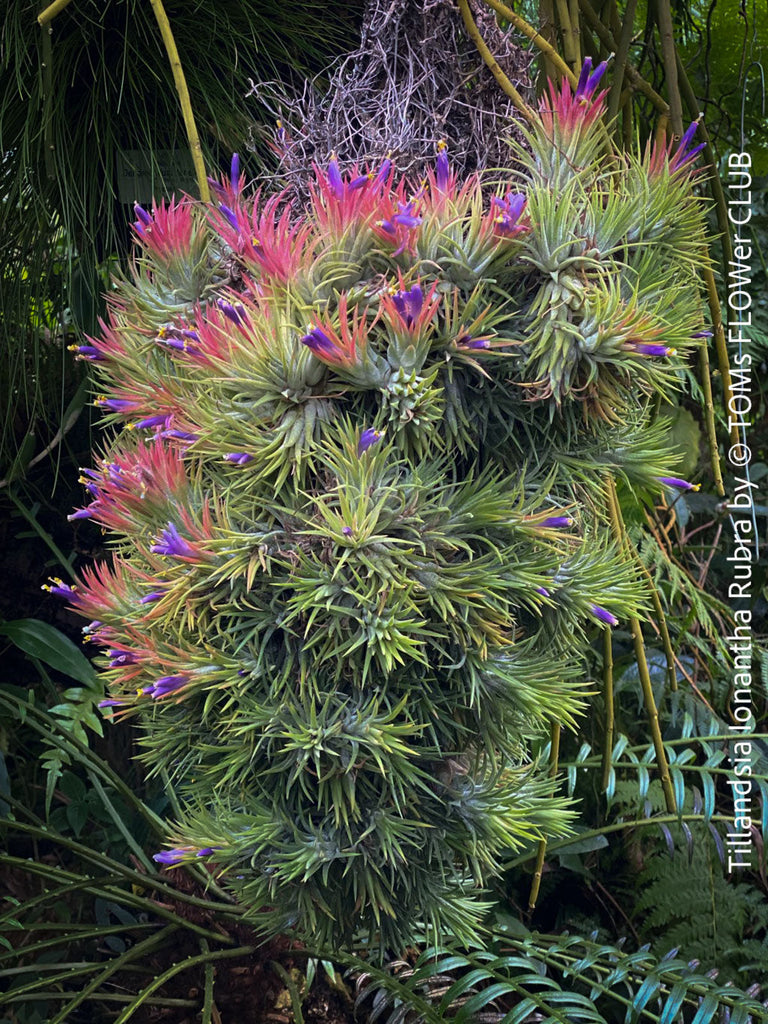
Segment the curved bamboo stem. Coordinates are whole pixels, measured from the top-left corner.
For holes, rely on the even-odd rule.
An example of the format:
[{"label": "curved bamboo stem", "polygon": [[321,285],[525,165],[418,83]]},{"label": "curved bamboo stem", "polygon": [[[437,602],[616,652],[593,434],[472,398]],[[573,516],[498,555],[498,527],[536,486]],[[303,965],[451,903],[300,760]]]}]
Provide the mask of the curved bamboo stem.
[{"label": "curved bamboo stem", "polygon": [[50,23],[57,15],[67,7],[71,0],[55,0],[39,14],[37,20],[40,26],[43,27]]},{"label": "curved bamboo stem", "polygon": [[202,150],[195,121],[185,77],[169,21],[161,0],[150,0],[168,56],[181,108],[198,185],[201,200],[206,203],[210,202],[210,193],[202,154]]}]

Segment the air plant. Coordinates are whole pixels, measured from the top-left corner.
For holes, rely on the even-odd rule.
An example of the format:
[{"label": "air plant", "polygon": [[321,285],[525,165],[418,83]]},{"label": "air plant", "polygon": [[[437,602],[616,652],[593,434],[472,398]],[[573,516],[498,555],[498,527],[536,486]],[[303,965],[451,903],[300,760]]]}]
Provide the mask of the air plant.
[{"label": "air plant", "polygon": [[146,765],[172,786],[182,811],[159,863],[201,862],[238,896],[257,926],[343,947],[362,933],[382,949],[399,950],[411,940],[417,922],[470,943],[479,932],[486,883],[499,869],[501,854],[568,833],[572,812],[531,751],[542,730],[574,724],[589,700],[582,653],[594,634],[642,612],[644,593],[633,563],[612,538],[600,500],[605,472],[657,492],[675,466],[649,422],[648,400],[674,390],[702,322],[687,268],[703,253],[701,215],[691,193],[692,162],[668,151],[606,159],[599,71],[588,68],[573,95],[567,85],[547,98],[519,158],[525,173],[491,191],[475,176],[460,182],[441,146],[435,171],[420,185],[397,179],[393,165],[318,168],[307,209],[248,194],[236,165],[209,208],[189,199],[137,212],[133,277],[118,281],[105,329],[79,350],[101,381],[99,404],[117,430],[96,470],[86,470],[87,514],[114,536],[114,558],[74,586],[52,585],[91,621],[88,638],[104,646],[105,715],[137,719]]}]

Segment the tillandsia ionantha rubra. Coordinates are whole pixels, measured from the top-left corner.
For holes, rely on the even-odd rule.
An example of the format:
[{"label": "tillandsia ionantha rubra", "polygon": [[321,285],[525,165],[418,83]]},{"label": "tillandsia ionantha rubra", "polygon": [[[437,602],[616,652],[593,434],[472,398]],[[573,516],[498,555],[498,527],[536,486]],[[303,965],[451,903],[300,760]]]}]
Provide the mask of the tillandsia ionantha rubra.
[{"label": "tillandsia ionantha rubra", "polygon": [[590,635],[642,610],[643,590],[627,557],[613,545],[597,500],[606,472],[646,490],[679,485],[659,427],[650,423],[649,400],[676,387],[702,324],[690,267],[704,258],[701,215],[691,191],[692,154],[657,148],[641,156],[607,155],[599,69],[587,67],[577,89],[552,90],[517,159],[525,171],[491,193],[475,177],[459,183],[443,146],[424,183],[413,189],[387,160],[371,168],[318,168],[308,208],[247,194],[237,163],[208,208],[187,199],[137,212],[133,279],[118,282],[104,332],[78,348],[100,379],[99,405],[118,430],[95,469],[83,473],[88,502],[74,517],[90,516],[116,538],[113,560],[87,572],[74,588],[58,580],[50,586],[90,619],[86,638],[103,646],[107,715],[138,717],[146,765],[174,788],[182,812],[160,864],[202,861],[235,891],[264,932],[287,930],[341,947],[363,932],[383,948],[399,949],[423,926],[471,941],[483,912],[482,885],[498,869],[500,853],[568,831],[569,809],[531,758],[531,740],[552,723],[572,724],[585,703],[582,650]]}]

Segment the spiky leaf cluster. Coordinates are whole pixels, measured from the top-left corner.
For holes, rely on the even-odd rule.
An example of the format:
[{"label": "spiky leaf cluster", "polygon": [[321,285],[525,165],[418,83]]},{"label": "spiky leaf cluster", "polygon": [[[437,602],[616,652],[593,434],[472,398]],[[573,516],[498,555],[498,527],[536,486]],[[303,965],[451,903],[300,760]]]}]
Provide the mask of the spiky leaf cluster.
[{"label": "spiky leaf cluster", "polygon": [[699,321],[687,269],[701,255],[700,230],[686,171],[667,152],[621,162],[601,150],[601,97],[564,88],[533,129],[526,176],[490,192],[475,177],[459,184],[443,151],[427,181],[412,192],[388,161],[367,173],[320,170],[306,211],[246,193],[236,165],[209,209],[188,201],[138,211],[133,278],[119,282],[102,335],[80,348],[104,381],[99,404],[122,429],[84,482],[92,501],[79,511],[114,537],[114,560],[87,572],[70,600],[91,622],[86,636],[103,646],[112,713],[140,718],[145,762],[173,787],[183,809],[166,864],[201,857],[239,894],[266,931],[288,929],[340,945],[362,927],[391,949],[407,943],[416,919],[470,941],[483,905],[472,891],[497,869],[500,852],[567,831],[569,813],[531,759],[529,740],[550,723],[572,724],[588,694],[579,653],[591,632],[641,609],[644,597],[636,574],[588,501],[607,471],[649,488],[665,468],[665,456],[647,422],[646,399],[671,388]]}]

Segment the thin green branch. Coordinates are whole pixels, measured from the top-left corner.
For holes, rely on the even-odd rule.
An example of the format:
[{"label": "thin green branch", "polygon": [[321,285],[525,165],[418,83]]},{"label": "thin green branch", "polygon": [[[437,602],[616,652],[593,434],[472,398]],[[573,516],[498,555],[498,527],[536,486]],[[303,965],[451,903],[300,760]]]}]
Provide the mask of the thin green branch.
[{"label": "thin green branch", "polygon": [[[667,810],[671,813],[677,809],[668,763],[661,734],[658,711],[655,700],[646,657],[641,626],[638,617],[630,617],[630,623],[636,660],[654,748]],[[628,551],[626,529],[622,520],[621,511],[613,478],[606,477],[609,513],[616,541]]]},{"label": "thin green branch", "polygon": [[603,688],[605,711],[602,782],[602,792],[606,791],[608,787],[611,764],[611,755],[613,748],[613,742],[615,723],[614,694],[613,683],[613,661],[612,632],[609,626],[604,632],[603,641]]},{"label": "thin green branch", "polygon": [[607,120],[610,124],[618,115],[630,44],[631,44],[637,0],[627,0],[627,5],[616,50],[613,66],[613,81],[609,93],[607,109]]},{"label": "thin green branch", "polygon": [[186,80],[169,20],[161,0],[150,0],[168,56],[180,104],[201,199],[205,203],[210,203],[210,194],[197,127],[195,121]]},{"label": "thin green branch", "polygon": [[[536,906],[542,878],[547,846],[547,841],[545,837],[539,843],[529,899],[528,914],[532,914]],[[555,779],[558,771],[559,752],[560,748],[561,728],[559,723],[553,722],[551,729],[550,760],[549,773],[550,779]]]}]

